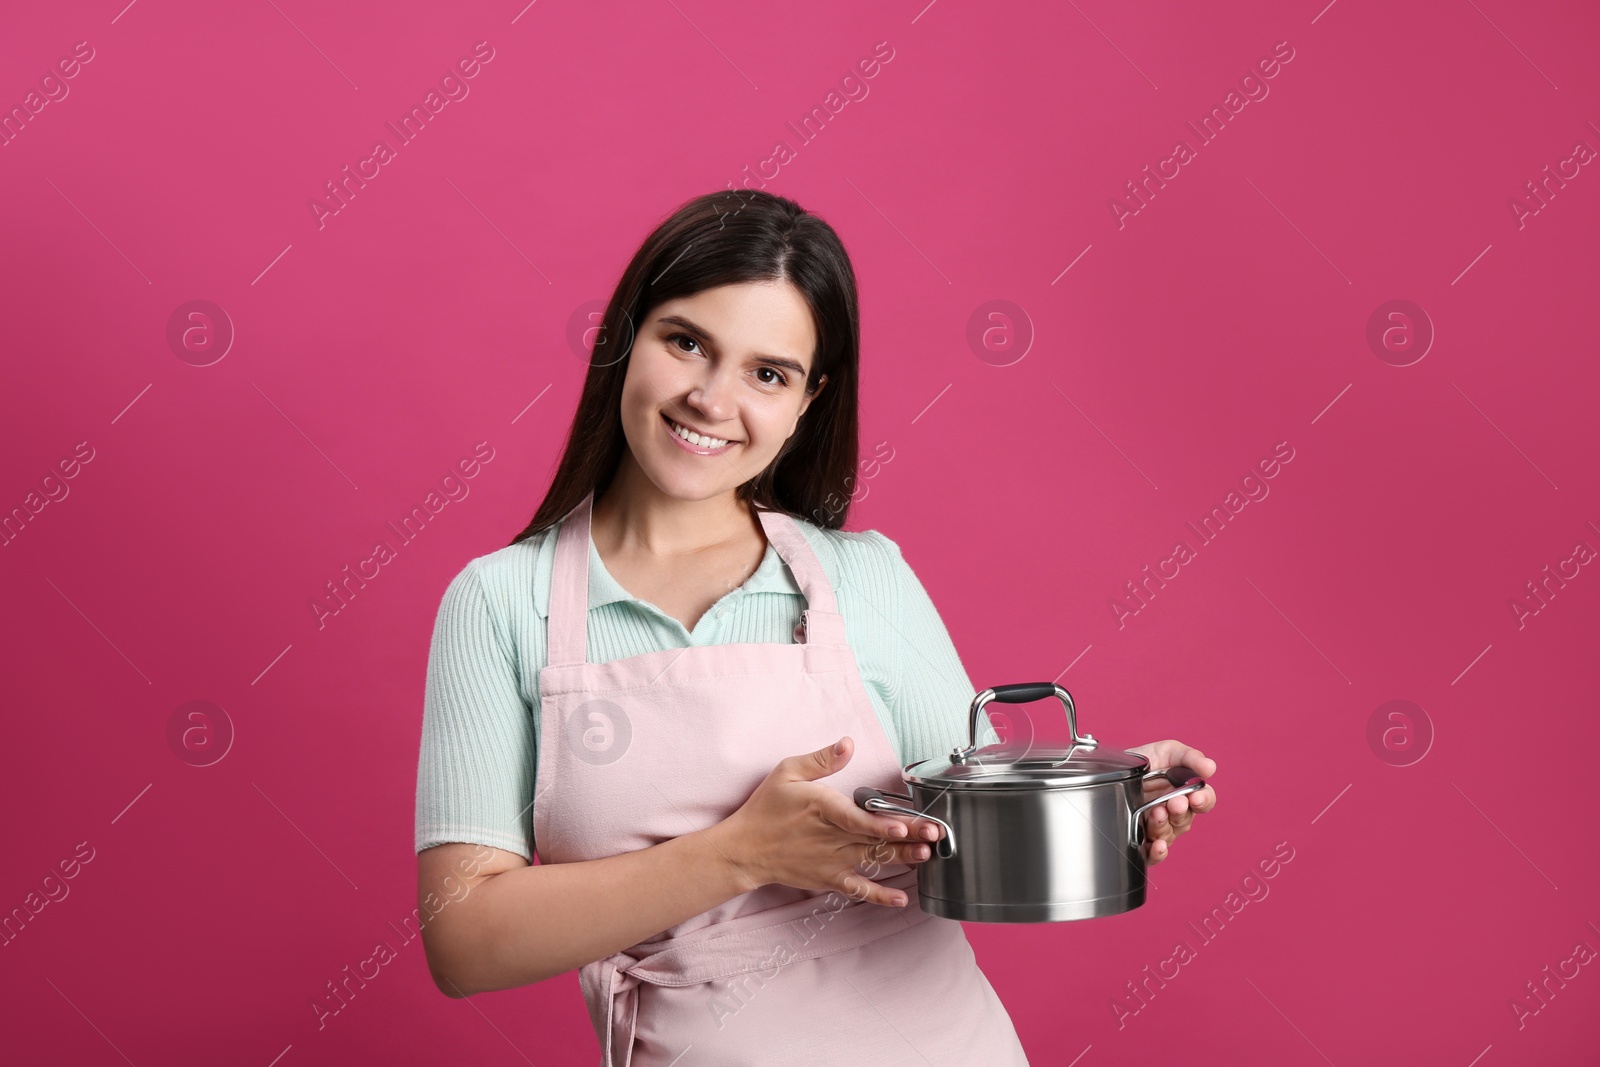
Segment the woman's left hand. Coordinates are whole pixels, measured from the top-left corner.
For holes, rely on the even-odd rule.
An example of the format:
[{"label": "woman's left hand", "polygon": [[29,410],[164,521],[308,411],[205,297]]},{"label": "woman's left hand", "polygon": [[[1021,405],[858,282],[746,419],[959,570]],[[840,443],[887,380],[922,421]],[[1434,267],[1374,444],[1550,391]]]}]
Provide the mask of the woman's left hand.
[{"label": "woman's left hand", "polygon": [[[1215,807],[1216,795],[1210,784],[1194,793],[1176,797],[1147,811],[1144,816],[1146,842],[1143,847],[1147,863],[1153,866],[1167,857],[1171,841],[1191,828],[1195,812],[1209,812]],[[1209,783],[1216,773],[1216,763],[1197,750],[1176,740],[1168,739],[1126,750],[1147,756],[1152,771],[1164,770],[1177,766],[1186,766],[1195,771]],[[1169,780],[1158,778],[1144,783],[1145,803],[1173,788]]]}]

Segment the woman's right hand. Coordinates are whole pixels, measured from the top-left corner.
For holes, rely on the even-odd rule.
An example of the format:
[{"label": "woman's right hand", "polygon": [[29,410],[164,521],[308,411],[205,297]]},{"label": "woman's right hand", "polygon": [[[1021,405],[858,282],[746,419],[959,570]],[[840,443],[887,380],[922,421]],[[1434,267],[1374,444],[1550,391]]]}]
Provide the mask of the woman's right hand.
[{"label": "woman's right hand", "polygon": [[879,885],[854,870],[855,865],[916,864],[931,855],[931,842],[944,834],[936,823],[864,810],[836,789],[816,781],[847,766],[853,752],[853,740],[846,736],[834,746],[782,759],[738,810],[712,829],[720,847],[755,886],[778,883],[802,889],[835,889],[854,899],[889,906],[903,906],[908,898],[901,891]]}]

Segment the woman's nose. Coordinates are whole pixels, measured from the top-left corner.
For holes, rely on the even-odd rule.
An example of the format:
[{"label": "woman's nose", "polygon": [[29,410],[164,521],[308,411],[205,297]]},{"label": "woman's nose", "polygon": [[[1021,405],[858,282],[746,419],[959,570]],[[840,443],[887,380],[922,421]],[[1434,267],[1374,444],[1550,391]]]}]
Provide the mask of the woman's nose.
[{"label": "woman's nose", "polygon": [[707,380],[689,392],[686,399],[688,405],[703,415],[706,420],[717,422],[725,421],[731,417],[735,407],[733,396],[733,384],[721,377],[714,377]]}]

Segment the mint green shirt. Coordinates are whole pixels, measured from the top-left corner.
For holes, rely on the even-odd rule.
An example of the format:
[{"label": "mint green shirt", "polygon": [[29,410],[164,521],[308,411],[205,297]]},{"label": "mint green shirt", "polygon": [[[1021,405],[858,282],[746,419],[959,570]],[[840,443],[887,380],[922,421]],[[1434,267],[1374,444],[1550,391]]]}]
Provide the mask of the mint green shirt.
[{"label": "mint green shirt", "polygon": [[[417,851],[446,842],[481,843],[531,859],[540,707],[537,673],[547,662],[546,627],[558,524],[516,544],[473,559],[449,583],[438,610],[428,659],[417,785],[414,844]],[[894,542],[876,531],[839,532],[796,520],[831,583],[869,700],[902,765],[940,755],[967,743],[967,712],[976,691],[928,594]],[[770,543],[754,575],[719,599],[688,631],[682,623],[623,589],[607,571],[590,539],[588,660],[603,662],[674,648],[746,642],[791,643],[805,600],[793,576]],[[997,737],[983,717],[978,744],[992,743]]]}]

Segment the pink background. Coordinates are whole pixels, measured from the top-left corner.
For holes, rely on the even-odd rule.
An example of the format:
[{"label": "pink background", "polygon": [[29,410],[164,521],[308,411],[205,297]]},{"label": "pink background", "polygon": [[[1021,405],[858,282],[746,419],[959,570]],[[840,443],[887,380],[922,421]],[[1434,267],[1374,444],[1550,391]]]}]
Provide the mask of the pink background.
[{"label": "pink background", "polygon": [[[0,796],[9,815],[0,910],[58,894],[0,947],[8,1061],[88,1064],[591,1063],[596,1049],[573,975],[456,1002],[438,993],[401,925],[416,905],[412,809],[428,637],[448,578],[520,530],[546,488],[585,368],[567,341],[574,314],[607,295],[641,238],[683,200],[753,176],[782,140],[794,154],[765,185],[829,219],[852,252],[863,299],[863,451],[892,446],[850,517],[897,540],[939,605],[976,686],[1057,678],[1077,695],[1085,728],[1119,747],[1175,735],[1218,759],[1219,804],[1158,868],[1146,907],[1097,922],[966,929],[1036,1064],[1578,1064],[1600,1057],[1600,965],[1563,962],[1600,948],[1600,864],[1592,841],[1600,573],[1568,558],[1600,548],[1594,353],[1600,173],[1567,158],[1600,145],[1599,16],[1582,3],[1078,5],[641,3],[221,4],[108,1],[16,7],[0,40],[0,102],[9,113],[82,40],[94,55],[0,152],[6,227],[1,509],[40,507],[0,545],[10,709]],[[457,99],[320,228],[308,203],[481,40],[494,52]],[[494,459],[322,629],[309,604],[485,440]],[[1418,305],[1437,337],[1419,362],[1367,344],[1368,318],[1397,298]],[[237,335],[221,360],[168,346],[168,320],[192,299],[223,308]],[[1294,455],[1207,545],[1189,530],[1282,441]],[[1293,55],[1208,145],[1189,130],[1284,40]],[[808,144],[791,128],[882,42],[892,55]],[[1294,854],[1210,943],[1192,929],[1281,843]],[[319,1030],[313,1002],[383,940],[398,956]],[[1184,138],[1196,155],[1120,227],[1110,202]],[[1111,601],[1182,538],[1197,555],[1120,625]],[[168,733],[183,704],[220,706],[187,752],[234,739],[220,762],[193,767]],[[1128,990],[1183,940],[1194,956],[1141,1002]],[[1578,573],[1520,619],[1511,604],[1547,567]],[[1368,721],[1391,699],[1421,709],[1369,744]],[[1579,970],[1539,1002],[1524,984]],[[93,458],[46,482],[81,441]],[[92,859],[51,880],[83,841]],[[1055,730],[1058,705],[1030,705]]]}]

